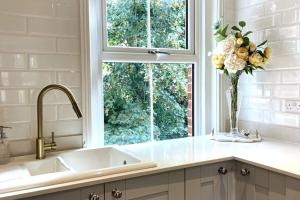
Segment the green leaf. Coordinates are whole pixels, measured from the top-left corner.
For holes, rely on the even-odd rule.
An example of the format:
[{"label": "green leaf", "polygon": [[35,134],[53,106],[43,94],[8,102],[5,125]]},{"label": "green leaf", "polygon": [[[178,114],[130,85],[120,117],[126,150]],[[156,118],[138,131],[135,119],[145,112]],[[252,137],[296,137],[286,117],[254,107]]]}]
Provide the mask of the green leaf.
[{"label": "green leaf", "polygon": [[250,39],[248,37],[244,37],[243,39],[244,41],[243,46],[248,46],[250,42]]},{"label": "green leaf", "polygon": [[242,28],[246,26],[246,22],[244,21],[240,21],[239,24]]},{"label": "green leaf", "polygon": [[224,36],[225,36],[229,25],[228,25],[223,29],[221,34]]},{"label": "green leaf", "polygon": [[241,32],[241,28],[240,30],[237,26],[234,26],[230,29]]},{"label": "green leaf", "polygon": [[251,31],[246,32],[243,36],[244,37],[249,36],[247,35],[254,33]]},{"label": "green leaf", "polygon": [[268,41],[267,40],[263,42],[256,47],[260,47],[266,44]]},{"label": "green leaf", "polygon": [[224,73],[225,75],[229,75],[228,70],[224,68]]}]

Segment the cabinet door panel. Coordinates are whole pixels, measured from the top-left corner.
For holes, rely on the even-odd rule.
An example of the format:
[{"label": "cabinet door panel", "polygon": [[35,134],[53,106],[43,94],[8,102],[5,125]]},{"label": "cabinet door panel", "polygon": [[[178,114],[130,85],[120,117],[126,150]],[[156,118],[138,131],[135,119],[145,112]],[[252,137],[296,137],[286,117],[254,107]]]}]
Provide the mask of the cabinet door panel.
[{"label": "cabinet door panel", "polygon": [[286,200],[296,200],[300,199],[300,180],[289,177],[287,177],[286,182]]},{"label": "cabinet door panel", "polygon": [[270,171],[269,180],[269,199],[272,200],[285,200],[286,190],[286,177],[283,175],[277,173],[271,172]]},{"label": "cabinet door panel", "polygon": [[126,196],[128,200],[130,199],[134,199],[140,197],[142,196],[140,195],[147,196],[153,194],[165,192],[168,192],[168,173],[164,173],[164,174],[153,175],[142,177],[126,180]]},{"label": "cabinet door panel", "polygon": [[[223,163],[212,164],[194,168],[186,169],[186,200],[233,200],[232,196],[230,196],[234,193],[230,191],[233,189],[234,183],[233,179],[234,177],[233,162],[225,162]],[[222,175],[217,172],[220,167],[224,167],[227,169],[227,173]]]},{"label": "cabinet door panel", "polygon": [[130,179],[126,181],[126,200],[166,200],[164,199],[171,200],[184,200],[184,170],[179,170],[177,171],[154,175],[147,176],[138,178]]}]

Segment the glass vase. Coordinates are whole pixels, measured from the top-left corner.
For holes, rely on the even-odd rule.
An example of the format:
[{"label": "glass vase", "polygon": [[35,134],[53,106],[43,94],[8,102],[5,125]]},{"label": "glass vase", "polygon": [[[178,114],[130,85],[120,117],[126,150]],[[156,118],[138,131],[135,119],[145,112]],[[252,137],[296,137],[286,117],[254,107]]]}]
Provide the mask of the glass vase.
[{"label": "glass vase", "polygon": [[230,127],[230,135],[233,136],[238,136],[239,134],[238,123],[239,119],[239,115],[242,102],[242,95],[238,88],[239,75],[235,74],[230,77],[231,82],[231,86],[230,87],[226,92],[227,102],[229,111]]}]

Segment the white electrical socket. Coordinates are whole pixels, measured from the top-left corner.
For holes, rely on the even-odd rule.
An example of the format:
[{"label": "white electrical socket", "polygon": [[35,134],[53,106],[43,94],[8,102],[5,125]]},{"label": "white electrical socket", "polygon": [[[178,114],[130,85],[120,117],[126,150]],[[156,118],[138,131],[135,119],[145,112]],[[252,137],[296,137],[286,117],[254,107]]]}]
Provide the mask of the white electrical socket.
[{"label": "white electrical socket", "polygon": [[300,113],[300,99],[299,101],[297,100],[286,100],[284,106],[284,111],[289,112]]}]

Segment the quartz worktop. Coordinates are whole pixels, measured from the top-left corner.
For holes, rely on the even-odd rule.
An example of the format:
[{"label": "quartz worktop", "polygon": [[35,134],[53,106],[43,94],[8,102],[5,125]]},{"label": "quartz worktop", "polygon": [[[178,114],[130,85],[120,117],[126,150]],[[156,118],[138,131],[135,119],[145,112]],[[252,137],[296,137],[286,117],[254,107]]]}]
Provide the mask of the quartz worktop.
[{"label": "quartz worktop", "polygon": [[[94,177],[87,179],[79,180],[41,187],[5,193],[0,194],[0,199],[11,199],[24,197],[28,197],[32,195],[39,195],[54,192],[83,187],[98,184],[135,177],[181,169],[208,164],[213,163],[231,160],[235,160],[244,162],[292,177],[300,179],[300,145],[291,143],[286,143],[272,139],[264,138],[262,142],[256,143],[223,143],[210,140],[207,136],[195,137],[170,140],[128,145],[117,147],[120,149],[144,160],[155,162],[158,166],[151,168],[104,176]],[[20,159],[13,159],[13,162],[20,161]]]}]

